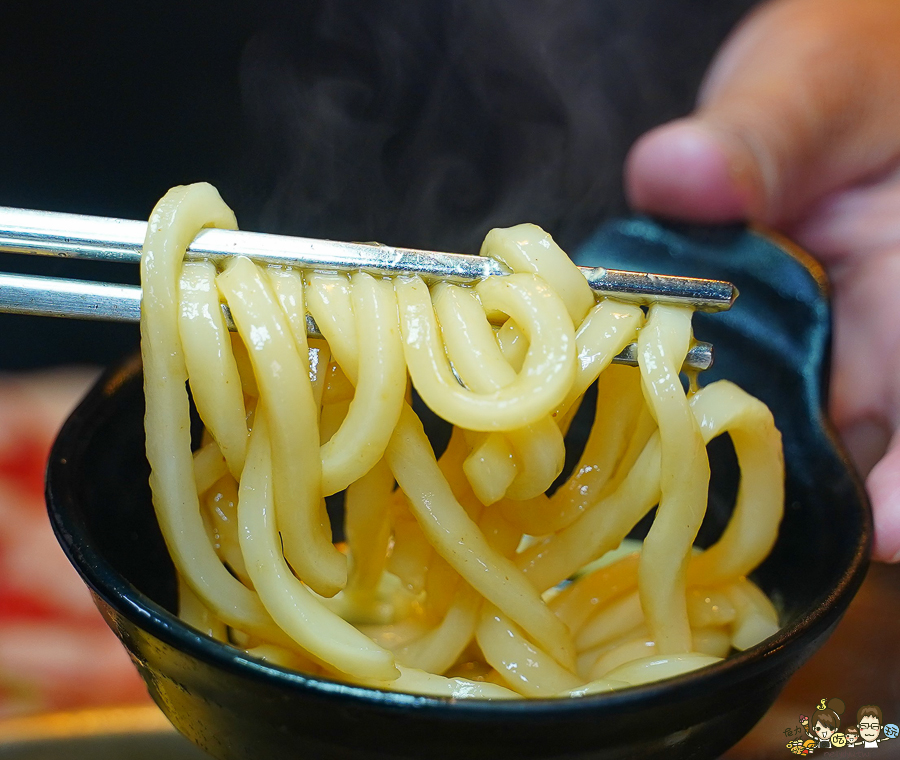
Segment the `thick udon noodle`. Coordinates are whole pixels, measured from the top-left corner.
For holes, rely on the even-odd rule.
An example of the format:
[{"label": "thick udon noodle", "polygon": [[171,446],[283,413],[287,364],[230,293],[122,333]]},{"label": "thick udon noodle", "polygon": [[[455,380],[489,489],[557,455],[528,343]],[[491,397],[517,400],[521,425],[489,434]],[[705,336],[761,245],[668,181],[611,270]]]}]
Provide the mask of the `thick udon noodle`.
[{"label": "thick udon noodle", "polygon": [[[154,507],[178,574],[181,618],[206,634],[279,665],[372,687],[455,697],[494,698],[573,696],[638,684],[694,669],[754,644],[777,630],[778,618],[769,600],[746,577],[772,549],[783,508],[783,468],[780,438],[766,406],[723,380],[686,395],[678,373],[692,340],[690,311],[666,305],[640,307],[594,297],[584,278],[546,234],[529,224],[488,234],[482,253],[505,262],[516,274],[466,287],[442,284],[430,288],[415,276],[394,279],[260,267],[239,257],[219,272],[210,263],[182,263],[184,249],[203,226],[235,228],[235,218],[211,186],[202,184],[170,190],[151,216],[142,262],[142,346],[145,382],[147,447]],[[709,467],[705,444],[724,432],[732,439],[742,473],[733,517],[717,543],[701,553],[691,547],[706,510]],[[596,420],[573,474],[549,496],[546,492],[563,468],[565,432],[589,385],[598,384]],[[445,452],[437,459],[410,402],[409,379],[428,407],[455,426]],[[323,497],[345,489],[345,545],[334,546]],[[658,504],[657,513],[640,551],[621,548],[634,525]],[[205,429],[202,445],[192,453],[187,382]],[[639,343],[639,369],[611,364],[611,359],[634,339]],[[312,313],[326,341],[307,339],[306,312]],[[221,301],[227,303],[238,331],[230,335],[223,320]]]}]

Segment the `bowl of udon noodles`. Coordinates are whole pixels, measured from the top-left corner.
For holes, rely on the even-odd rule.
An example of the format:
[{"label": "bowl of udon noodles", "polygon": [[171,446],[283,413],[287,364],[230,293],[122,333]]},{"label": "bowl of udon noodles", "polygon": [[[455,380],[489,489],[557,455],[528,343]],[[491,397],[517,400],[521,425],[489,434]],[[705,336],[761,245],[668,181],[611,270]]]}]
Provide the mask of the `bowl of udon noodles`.
[{"label": "bowl of udon noodles", "polygon": [[[730,280],[742,293],[730,312],[695,315],[683,307],[596,299],[577,270],[544,231],[529,225],[490,232],[482,250],[515,272],[470,286],[260,266],[241,258],[223,267],[181,261],[188,242],[204,226],[233,227],[235,219],[212,188],[202,185],[171,190],[152,215],[142,263],[142,354],[108,371],[67,421],[52,451],[47,477],[47,505],[59,541],[141,673],[154,700],[178,730],[215,758],[550,758],[717,757],[741,738],[768,709],[789,677],[829,636],[864,578],[872,539],[867,499],[824,413],[830,332],[827,286],[817,265],[785,242],[759,229],[674,227],[638,217],[607,222],[574,255],[579,264]],[[698,374],[680,372],[695,335],[715,345],[715,366]],[[637,367],[611,361],[633,343]],[[224,323],[223,301],[237,331]]]}]

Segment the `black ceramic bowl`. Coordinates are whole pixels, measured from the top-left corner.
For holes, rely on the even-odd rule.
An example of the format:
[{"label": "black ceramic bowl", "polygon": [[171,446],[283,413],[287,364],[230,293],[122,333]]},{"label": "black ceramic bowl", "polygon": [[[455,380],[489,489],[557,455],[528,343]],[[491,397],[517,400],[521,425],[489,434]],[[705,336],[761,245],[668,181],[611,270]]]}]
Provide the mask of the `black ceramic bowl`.
[{"label": "black ceramic bowl", "polygon": [[[580,263],[718,277],[734,281],[743,293],[731,313],[696,319],[697,336],[716,344],[716,366],[704,380],[726,375],[768,403],[784,436],[787,466],[786,512],[776,548],[754,576],[781,610],[783,627],[776,636],[711,668],[656,684],[580,699],[496,703],[462,702],[369,690],[293,673],[267,665],[193,631],[176,620],[173,570],[154,521],[143,449],[141,370],[136,359],[107,373],[69,419],[52,450],[46,492],[52,523],[65,552],[88,584],[103,615],[129,651],[153,698],[180,731],[217,758],[561,758],[716,757],[743,736],[769,707],[790,675],[819,647],[834,628],[865,575],[871,538],[871,519],[865,496],[822,413],[829,335],[829,311],[821,273],[801,257],[789,253],[762,235],[742,230],[675,230],[644,220],[626,220],[603,226],[579,254]],[[736,483],[733,453],[725,443],[711,447],[714,471],[709,514],[699,543],[712,542],[725,523]]]}]

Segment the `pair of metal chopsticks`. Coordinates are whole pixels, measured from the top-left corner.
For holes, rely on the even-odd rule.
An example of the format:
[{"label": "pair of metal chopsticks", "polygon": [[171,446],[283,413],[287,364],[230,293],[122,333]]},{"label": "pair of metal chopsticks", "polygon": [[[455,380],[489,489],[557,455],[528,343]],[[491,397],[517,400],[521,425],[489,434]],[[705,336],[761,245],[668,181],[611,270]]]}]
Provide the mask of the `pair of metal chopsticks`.
[{"label": "pair of metal chopsticks", "polygon": [[[509,270],[497,261],[478,256],[398,248],[377,244],[351,243],[205,228],[195,238],[186,253],[186,260],[207,260],[220,265],[233,256],[245,256],[259,263],[287,265],[326,271],[363,271],[384,275],[416,274],[429,281],[464,283],[510,274]],[[139,263],[147,222],[0,207],[0,252],[131,263]],[[137,322],[140,316],[140,287],[78,280],[0,273],[0,312],[112,321]],[[666,302],[689,305],[698,310],[717,311],[729,309],[737,293],[733,285],[728,282],[598,268],[581,268],[592,289],[598,294],[636,303]],[[702,371],[712,365],[712,345],[699,342],[692,347],[684,366]],[[629,345],[614,361],[635,365],[637,357],[636,344]],[[319,335],[313,320],[306,316],[310,335]],[[233,327],[226,307],[226,321]]]}]

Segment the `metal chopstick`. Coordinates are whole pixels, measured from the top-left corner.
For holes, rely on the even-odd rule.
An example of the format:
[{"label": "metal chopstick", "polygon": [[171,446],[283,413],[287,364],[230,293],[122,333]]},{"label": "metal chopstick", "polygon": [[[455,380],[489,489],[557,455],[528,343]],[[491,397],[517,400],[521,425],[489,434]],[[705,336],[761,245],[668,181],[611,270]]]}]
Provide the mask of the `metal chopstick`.
[{"label": "metal chopstick", "polygon": [[[0,273],[0,312],[30,315],[128,322],[138,322],[140,318],[141,290],[138,286],[117,285],[90,281]],[[713,364],[713,346],[707,342],[696,342],[689,351],[684,364],[685,369],[703,371]],[[637,366],[637,346],[632,342],[615,358],[613,362]],[[322,337],[312,316],[306,315],[308,336]],[[234,324],[227,306],[222,304],[227,328],[234,330]]]},{"label": "metal chopstick", "polygon": [[[510,273],[501,263],[485,257],[400,248],[376,244],[338,242],[241,231],[205,229],[198,234],[187,250],[186,260],[199,259],[222,263],[230,257],[244,255],[259,263],[291,265],[320,270],[365,271],[387,275],[417,274],[427,279],[462,283]],[[135,263],[139,262],[147,222],[0,207],[0,251],[36,255]],[[597,268],[581,267],[589,284],[598,294],[638,303],[665,302],[689,305],[698,310],[717,311],[729,309],[738,292],[729,282]]]}]

